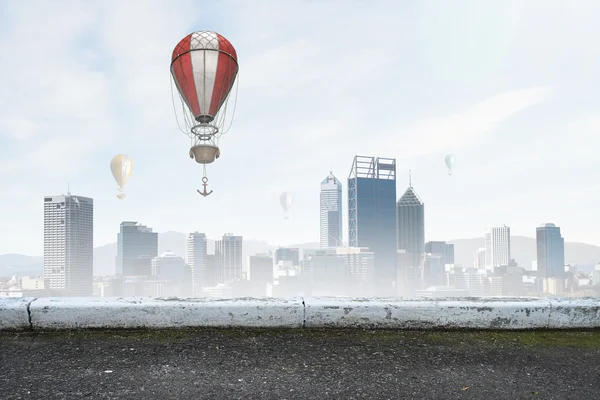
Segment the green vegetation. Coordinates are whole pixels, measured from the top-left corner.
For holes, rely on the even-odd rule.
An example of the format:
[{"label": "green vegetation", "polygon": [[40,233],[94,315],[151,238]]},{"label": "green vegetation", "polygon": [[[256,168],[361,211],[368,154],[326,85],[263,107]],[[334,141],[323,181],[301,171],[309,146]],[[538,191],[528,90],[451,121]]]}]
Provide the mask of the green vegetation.
[{"label": "green vegetation", "polygon": [[357,329],[269,329],[191,328],[156,330],[141,329],[135,330],[107,330],[97,329],[93,330],[5,333],[0,334],[1,340],[8,340],[12,337],[34,336],[40,338],[44,337],[53,340],[65,340],[100,339],[104,338],[125,339],[133,341],[160,341],[171,342],[188,338],[192,336],[218,336],[248,338],[259,336],[288,336],[292,341],[294,337],[304,339],[343,340],[347,338],[364,342],[376,341],[383,342],[395,341],[436,346],[460,347],[486,344],[555,347],[570,347],[596,349],[600,349],[600,330],[586,331],[549,331],[545,330],[527,331],[444,331],[440,330],[426,331],[361,330]]}]

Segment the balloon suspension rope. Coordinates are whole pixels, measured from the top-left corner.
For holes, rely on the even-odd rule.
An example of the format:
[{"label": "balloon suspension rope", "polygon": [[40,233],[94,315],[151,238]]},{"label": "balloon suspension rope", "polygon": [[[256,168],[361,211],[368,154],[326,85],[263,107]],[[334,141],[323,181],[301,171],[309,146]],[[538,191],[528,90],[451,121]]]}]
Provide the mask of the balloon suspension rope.
[{"label": "balloon suspension rope", "polygon": [[118,192],[117,197],[120,199],[124,199],[126,197],[123,185],[118,185]]},{"label": "balloon suspension rope", "polygon": [[202,193],[198,188],[197,192],[204,197],[208,196],[209,195],[213,192],[213,190],[207,191],[208,179],[206,175],[206,164],[204,164],[203,169],[203,176],[202,181],[203,189]]}]

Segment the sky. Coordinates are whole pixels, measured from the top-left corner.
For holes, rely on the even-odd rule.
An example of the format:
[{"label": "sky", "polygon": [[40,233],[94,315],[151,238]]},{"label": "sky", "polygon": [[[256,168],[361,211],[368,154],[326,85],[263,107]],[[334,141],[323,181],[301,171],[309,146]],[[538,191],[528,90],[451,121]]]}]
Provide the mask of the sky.
[{"label": "sky", "polygon": [[[7,1],[0,13],[0,130],[0,253],[43,254],[43,197],[67,192],[95,199],[95,246],[115,241],[121,220],[139,221],[159,231],[204,232],[213,239],[229,232],[279,245],[319,241],[319,184],[331,170],[344,184],[344,240],[347,236],[347,178],[355,155],[397,158],[398,198],[408,186],[408,170],[412,170],[412,186],[425,203],[427,241],[484,236],[485,228],[506,223],[514,235],[535,236],[535,227],[550,221],[561,227],[564,239],[600,245],[600,157],[600,87],[599,4],[596,0],[467,1],[419,0],[394,1],[310,0],[196,1],[120,0],[76,1]],[[211,195],[203,199],[195,190],[201,187],[202,167],[188,157],[189,139],[179,131],[174,115],[169,67],[171,52],[180,39],[195,30],[214,30],[227,37],[237,50],[240,68],[236,111],[230,131],[220,139],[221,158],[207,167]],[[125,200],[118,200],[109,162],[118,153],[127,154],[135,161]],[[287,221],[279,204],[279,193],[289,190],[295,199]],[[448,177],[443,157],[451,152],[457,159],[454,175]]]}]

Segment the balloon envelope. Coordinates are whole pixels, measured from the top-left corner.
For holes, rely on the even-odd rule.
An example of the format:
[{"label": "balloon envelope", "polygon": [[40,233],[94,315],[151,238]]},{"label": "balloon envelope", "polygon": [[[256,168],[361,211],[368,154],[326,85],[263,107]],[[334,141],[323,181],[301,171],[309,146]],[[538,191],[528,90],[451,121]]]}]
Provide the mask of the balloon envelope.
[{"label": "balloon envelope", "polygon": [[132,170],[132,160],[127,156],[123,154],[118,154],[111,160],[110,167],[112,173],[114,178],[118,185],[122,186],[126,184],[131,174]]},{"label": "balloon envelope", "polygon": [[172,54],[171,73],[179,92],[196,121],[203,123],[209,123],[214,120],[216,115],[225,101],[232,88],[238,72],[237,52],[229,41],[218,33],[210,31],[197,31],[186,36],[177,44]]},{"label": "balloon envelope", "polygon": [[455,156],[451,154],[447,154],[445,158],[445,163],[447,167],[451,170],[454,167],[456,160]]},{"label": "balloon envelope", "polygon": [[287,192],[283,192],[280,196],[280,203],[285,212],[287,213],[290,209],[293,203],[293,197],[291,193]]}]

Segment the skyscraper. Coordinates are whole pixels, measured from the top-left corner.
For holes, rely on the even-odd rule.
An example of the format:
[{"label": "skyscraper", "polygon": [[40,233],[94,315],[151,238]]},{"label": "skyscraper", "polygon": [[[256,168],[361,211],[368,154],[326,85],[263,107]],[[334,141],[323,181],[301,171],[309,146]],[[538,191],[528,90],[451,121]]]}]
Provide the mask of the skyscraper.
[{"label": "skyscraper", "polygon": [[266,284],[273,281],[274,275],[273,258],[268,254],[256,254],[249,257],[249,280],[253,282],[257,282]]},{"label": "skyscraper", "polygon": [[485,234],[485,255],[486,269],[492,270],[496,267],[503,265],[508,265],[511,259],[510,242],[510,227],[503,225],[504,226],[493,227]]},{"label": "skyscraper", "polygon": [[291,262],[292,266],[300,266],[299,248],[294,248],[278,247],[275,252],[275,263],[276,265],[283,261],[284,262]]},{"label": "skyscraper", "polygon": [[485,269],[485,254],[486,256],[485,248],[480,248],[476,250],[475,249],[473,256],[473,268],[478,269]]},{"label": "skyscraper", "polygon": [[67,296],[92,296],[93,287],[93,199],[85,197],[68,194],[66,195],[44,197],[44,279],[48,280],[49,289],[59,289]]},{"label": "skyscraper", "polygon": [[397,237],[396,226],[396,172],[395,159],[359,156],[355,156],[348,180],[349,202],[349,247],[366,247],[375,254],[375,275],[382,289],[382,293],[390,294],[392,282],[396,280]]},{"label": "skyscraper", "polygon": [[397,219],[397,250],[405,250],[411,260],[411,266],[417,268],[421,265],[425,244],[424,204],[414,190],[409,179],[409,186],[397,203],[397,209],[396,213]]},{"label": "skyscraper", "polygon": [[171,252],[163,252],[160,256],[154,257],[151,261],[151,269],[152,276],[159,278],[165,282],[170,288],[170,294],[174,296],[181,296],[179,297],[189,296],[192,288],[191,282],[187,277],[185,260]]},{"label": "skyscraper", "polygon": [[442,265],[450,264],[454,264],[454,244],[451,244],[444,241],[430,241],[425,244],[425,253],[434,255],[439,256],[441,261]]},{"label": "skyscraper", "polygon": [[552,223],[548,223],[536,228],[537,256],[537,272],[539,277],[544,278],[559,278],[563,279],[565,275],[564,239],[561,235],[560,228]]},{"label": "skyscraper", "polygon": [[202,286],[208,286],[209,276],[206,259],[207,255],[207,236],[203,233],[195,232],[188,235],[187,243],[186,262],[190,266],[192,273],[192,279],[193,295],[200,294]]},{"label": "skyscraper", "polygon": [[242,269],[243,265],[242,250],[243,237],[229,233],[224,235],[221,240],[215,242],[215,258],[218,266],[219,276],[219,283],[228,283],[242,278]]},{"label": "skyscraper", "polygon": [[120,224],[120,231],[117,236],[117,245],[116,276],[151,276],[151,260],[158,255],[158,233],[152,232],[152,228],[147,227],[136,222],[129,221],[125,221]]},{"label": "skyscraper", "polygon": [[331,173],[321,182],[320,203],[320,248],[337,247],[342,247],[342,183]]}]

